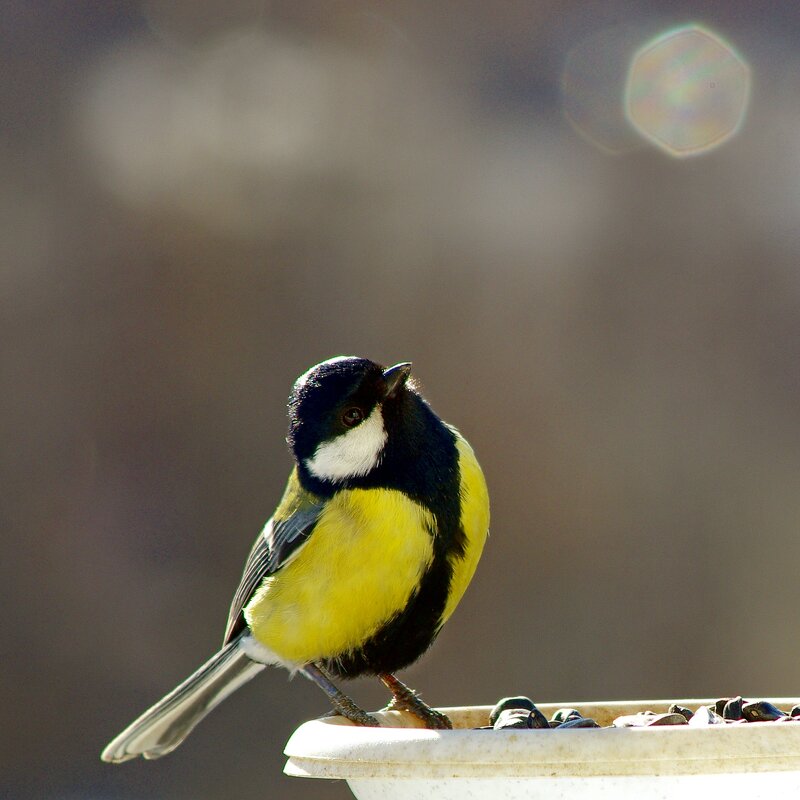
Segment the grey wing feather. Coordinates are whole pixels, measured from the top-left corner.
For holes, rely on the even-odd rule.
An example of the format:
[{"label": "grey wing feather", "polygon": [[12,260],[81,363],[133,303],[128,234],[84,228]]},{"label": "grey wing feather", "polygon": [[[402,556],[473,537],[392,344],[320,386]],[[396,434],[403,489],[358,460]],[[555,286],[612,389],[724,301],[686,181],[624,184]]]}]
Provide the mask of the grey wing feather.
[{"label": "grey wing feather", "polygon": [[248,557],[241,580],[235,594],[231,605],[223,644],[227,644],[247,626],[241,613],[264,578],[277,572],[297,555],[310,536],[323,508],[320,503],[300,508],[288,517],[278,521],[270,520],[258,537]]},{"label": "grey wing feather", "polygon": [[[299,551],[302,546],[308,539],[322,511],[322,504],[311,506],[298,510],[288,518],[278,521],[273,520],[269,537],[269,557],[267,566],[268,574],[273,574],[288,563]],[[265,528],[264,534],[268,533]]]}]

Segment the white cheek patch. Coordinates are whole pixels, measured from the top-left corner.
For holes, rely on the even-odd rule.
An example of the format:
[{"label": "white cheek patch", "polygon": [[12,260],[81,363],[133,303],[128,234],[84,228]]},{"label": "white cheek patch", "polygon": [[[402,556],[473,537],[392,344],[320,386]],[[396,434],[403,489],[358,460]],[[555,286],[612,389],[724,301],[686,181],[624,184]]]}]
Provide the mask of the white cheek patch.
[{"label": "white cheek patch", "polygon": [[378,465],[387,438],[380,406],[376,406],[368,418],[354,428],[332,440],[320,444],[311,458],[305,460],[305,464],[311,474],[321,479],[335,482],[365,475]]}]

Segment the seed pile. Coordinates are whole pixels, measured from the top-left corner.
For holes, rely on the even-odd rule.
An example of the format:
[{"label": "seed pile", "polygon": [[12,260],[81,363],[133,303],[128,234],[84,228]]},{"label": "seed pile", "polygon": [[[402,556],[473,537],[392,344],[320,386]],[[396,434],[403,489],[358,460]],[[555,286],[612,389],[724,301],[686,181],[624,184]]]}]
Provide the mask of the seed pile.
[{"label": "seed pile", "polygon": [[678,725],[702,726],[724,724],[738,724],[756,722],[778,722],[783,723],[800,722],[800,703],[796,704],[788,711],[783,711],[767,700],[746,700],[739,696],[719,699],[712,704],[700,706],[693,711],[673,703],[666,713],[657,713],[649,710],[617,717],[610,726],[601,726],[593,719],[583,716],[578,709],[565,707],[557,710],[549,721],[529,697],[522,696],[502,698],[490,712],[490,724],[479,729],[507,730],[512,729],[558,729],[614,727],[618,728]]}]

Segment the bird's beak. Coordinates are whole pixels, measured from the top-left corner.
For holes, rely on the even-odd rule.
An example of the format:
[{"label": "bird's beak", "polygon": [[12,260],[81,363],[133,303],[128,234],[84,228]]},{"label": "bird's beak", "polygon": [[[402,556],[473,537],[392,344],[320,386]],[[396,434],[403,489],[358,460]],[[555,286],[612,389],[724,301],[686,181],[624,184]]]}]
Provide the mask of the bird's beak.
[{"label": "bird's beak", "polygon": [[394,397],[409,377],[412,365],[411,362],[403,362],[395,365],[384,370],[383,375],[386,385],[384,399],[386,399]]}]

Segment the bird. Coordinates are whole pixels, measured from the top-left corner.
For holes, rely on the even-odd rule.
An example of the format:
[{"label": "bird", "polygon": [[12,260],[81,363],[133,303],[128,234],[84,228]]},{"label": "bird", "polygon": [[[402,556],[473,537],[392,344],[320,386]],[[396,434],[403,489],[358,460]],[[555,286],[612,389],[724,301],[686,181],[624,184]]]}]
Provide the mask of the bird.
[{"label": "bird", "polygon": [[115,764],[140,756],[153,760],[173,751],[213,708],[271,664],[308,677],[326,693],[335,711],[357,725],[377,726],[379,722],[339,689],[333,681],[365,675],[377,676],[393,696],[387,708],[406,710],[432,729],[451,729],[449,717],[424,703],[419,695],[394,675],[415,661],[428,649],[461,599],[475,571],[489,531],[489,499],[486,481],[471,447],[456,428],[442,421],[423,397],[411,374],[411,362],[402,362],[386,368],[367,358],[340,355],[315,365],[297,379],[288,398],[288,445],[294,461],[283,497],[253,545],[232,602],[221,649],[187,679],[140,716],[106,746],[100,758]]}]

